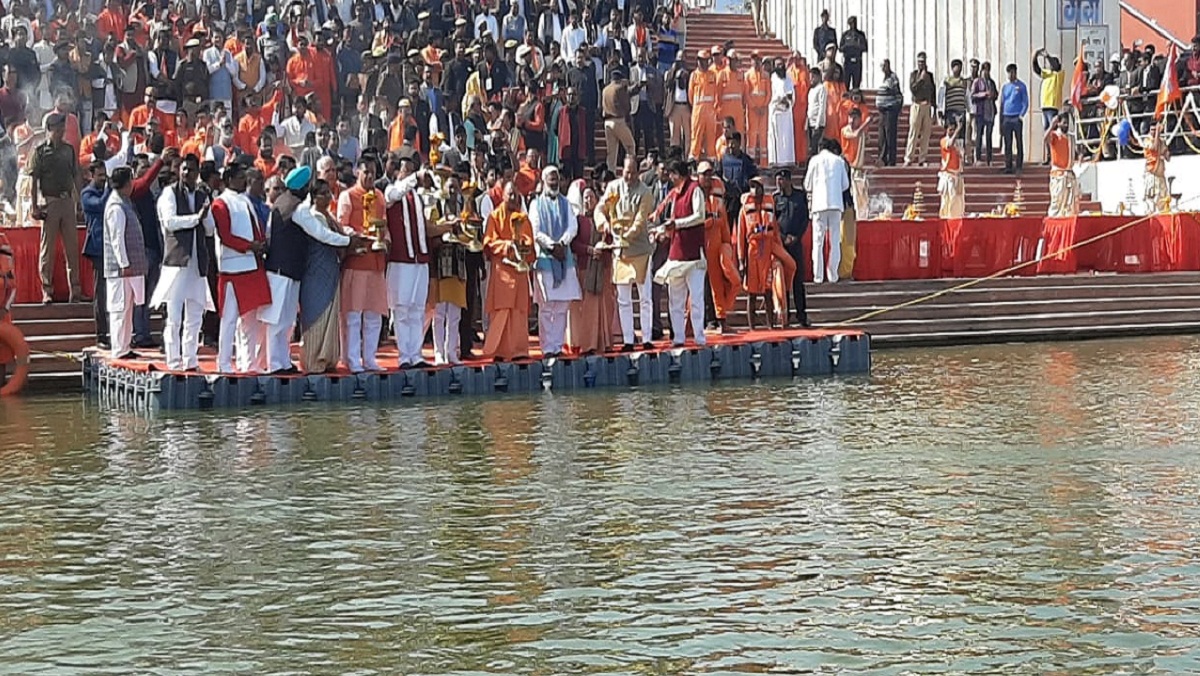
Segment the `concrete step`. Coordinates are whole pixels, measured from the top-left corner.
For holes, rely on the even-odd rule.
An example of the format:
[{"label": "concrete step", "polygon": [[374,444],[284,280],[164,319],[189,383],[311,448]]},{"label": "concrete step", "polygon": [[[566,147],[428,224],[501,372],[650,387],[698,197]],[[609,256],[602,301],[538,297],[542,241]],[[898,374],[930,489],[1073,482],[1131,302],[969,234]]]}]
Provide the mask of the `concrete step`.
[{"label": "concrete step", "polygon": [[17,326],[27,338],[80,334],[95,333],[95,321],[90,317],[84,318],[47,319],[31,320],[22,320],[15,322]]},{"label": "concrete step", "polygon": [[1081,340],[1108,338],[1160,335],[1195,334],[1200,332],[1200,322],[1155,322],[1136,325],[1100,321],[1084,321],[1076,325],[1054,327],[1026,326],[1010,329],[998,329],[966,332],[946,331],[932,331],[899,335],[871,334],[872,347],[896,348],[1015,342]]},{"label": "concrete step", "polygon": [[941,333],[962,333],[1008,331],[1073,327],[1091,324],[1104,324],[1118,326],[1129,326],[1159,324],[1200,324],[1200,306],[1192,305],[1191,307],[1154,310],[1121,310],[1101,312],[1053,312],[997,317],[981,317],[963,316],[958,309],[953,316],[947,315],[934,320],[924,319],[889,319],[886,314],[880,318],[852,325],[874,335],[887,336],[928,333],[934,330]]},{"label": "concrete step", "polygon": [[45,306],[38,304],[15,304],[12,309],[14,323],[25,321],[71,319],[90,319],[93,313],[91,303],[57,303]]},{"label": "concrete step", "polygon": [[[1040,287],[997,289],[986,289],[972,288],[939,297],[933,301],[940,305],[951,306],[978,303],[1025,303],[1043,300],[1081,302],[1099,299],[1148,299],[1163,298],[1190,299],[1200,305],[1200,285],[1194,284],[1125,287],[1120,285],[1089,287]],[[842,295],[808,294],[809,307],[823,309],[888,307],[928,295],[927,292],[895,291],[868,294]]]},{"label": "concrete step", "polygon": [[[1034,277],[1003,277],[980,282],[968,288],[979,290],[1022,288],[1116,286],[1131,287],[1140,285],[1151,286],[1178,284],[1200,284],[1200,272],[1173,272],[1169,273],[1126,274],[1083,274]],[[972,281],[964,278],[949,278],[945,279],[869,281],[854,281],[835,284],[809,285],[810,296],[831,295],[854,295],[861,296],[869,293],[906,291],[929,293]]]},{"label": "concrete step", "polygon": [[57,335],[49,336],[26,336],[31,352],[56,353],[67,353],[72,354],[77,353],[88,347],[94,347],[96,340],[94,333],[86,334]]},{"label": "concrete step", "polygon": [[[1097,314],[1112,315],[1118,313],[1173,311],[1184,309],[1200,309],[1200,294],[1192,296],[1127,297],[1117,298],[1059,299],[946,303],[928,303],[890,311],[879,317],[883,320],[890,321],[941,321],[949,314],[978,318],[1029,317],[1033,315],[1084,314]],[[842,322],[891,305],[865,306],[855,307],[823,307],[810,309],[814,320],[820,322]]]},{"label": "concrete step", "polygon": [[74,369],[52,372],[41,372],[31,376],[22,392],[22,395],[52,395],[77,394],[82,392],[82,376],[77,364]]},{"label": "concrete step", "polygon": [[64,372],[78,372],[81,364],[75,359],[69,358],[60,354],[36,353],[31,355],[30,362],[30,374],[39,378],[43,375]]}]

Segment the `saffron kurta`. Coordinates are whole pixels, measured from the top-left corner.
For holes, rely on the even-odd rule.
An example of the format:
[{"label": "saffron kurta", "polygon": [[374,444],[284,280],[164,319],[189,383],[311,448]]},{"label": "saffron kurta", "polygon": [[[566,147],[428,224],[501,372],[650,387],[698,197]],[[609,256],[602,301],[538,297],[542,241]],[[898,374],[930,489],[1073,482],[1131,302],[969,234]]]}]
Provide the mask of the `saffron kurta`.
[{"label": "saffron kurta", "polygon": [[[372,312],[383,315],[389,311],[385,278],[386,254],[382,252],[370,251],[363,254],[349,253],[343,264],[341,296],[341,308],[343,312]],[[337,221],[357,233],[364,234],[367,221],[364,217],[363,198],[366,192],[360,185],[356,184],[338,197]],[[378,189],[371,189],[375,196],[370,218],[386,220],[386,211],[384,196]]]},{"label": "saffron kurta", "polygon": [[484,238],[485,253],[491,265],[484,310],[490,319],[483,352],[485,358],[513,359],[527,357],[529,348],[530,276],[528,271],[522,273],[504,260],[516,261],[516,254],[509,245],[515,242],[524,253],[522,260],[531,266],[535,259],[532,227],[526,214],[510,210],[507,205],[502,204],[488,216]]}]

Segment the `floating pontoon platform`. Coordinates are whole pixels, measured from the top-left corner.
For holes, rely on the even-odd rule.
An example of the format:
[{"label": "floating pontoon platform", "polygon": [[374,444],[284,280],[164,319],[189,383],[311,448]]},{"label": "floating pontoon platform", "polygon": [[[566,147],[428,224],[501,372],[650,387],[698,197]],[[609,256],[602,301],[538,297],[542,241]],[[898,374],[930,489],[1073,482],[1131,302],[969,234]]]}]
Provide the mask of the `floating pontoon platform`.
[{"label": "floating pontoon platform", "polygon": [[868,374],[871,366],[870,337],[865,332],[849,330],[802,329],[747,332],[712,337],[704,347],[688,343],[681,348],[658,343],[654,349],[589,356],[541,358],[535,349],[530,360],[510,362],[472,361],[461,365],[398,369],[394,350],[381,350],[380,361],[385,371],[355,374],[344,371],[309,375],[253,375],[216,373],[212,354],[202,354],[200,371],[168,372],[159,354],[145,354],[143,358],[118,360],[96,350],[85,351],[82,368],[84,389],[103,405],[138,411],[209,409],[233,410],[261,406],[286,406],[310,402],[347,403],[360,401],[381,402],[463,396],[493,397],[549,391],[564,392],[604,388],[627,388],[666,385],[700,385],[716,381]]}]

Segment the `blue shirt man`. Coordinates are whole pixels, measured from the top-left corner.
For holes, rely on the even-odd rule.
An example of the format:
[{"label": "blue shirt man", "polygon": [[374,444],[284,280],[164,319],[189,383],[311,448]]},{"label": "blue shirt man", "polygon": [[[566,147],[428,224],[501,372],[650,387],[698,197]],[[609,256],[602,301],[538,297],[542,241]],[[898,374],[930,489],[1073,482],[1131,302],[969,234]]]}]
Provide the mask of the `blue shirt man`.
[{"label": "blue shirt man", "polygon": [[1023,168],[1024,153],[1023,142],[1023,117],[1027,114],[1029,107],[1029,98],[1027,86],[1017,78],[1017,64],[1008,64],[1006,69],[1008,80],[1002,88],[1000,97],[1001,129],[1005,161],[1005,174],[1019,173]]}]

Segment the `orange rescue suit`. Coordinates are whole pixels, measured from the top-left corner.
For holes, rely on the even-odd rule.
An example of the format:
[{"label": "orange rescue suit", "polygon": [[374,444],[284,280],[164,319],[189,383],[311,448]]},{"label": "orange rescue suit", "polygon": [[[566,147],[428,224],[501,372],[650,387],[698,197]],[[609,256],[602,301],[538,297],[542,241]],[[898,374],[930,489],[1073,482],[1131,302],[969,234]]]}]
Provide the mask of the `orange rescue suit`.
[{"label": "orange rescue suit", "polygon": [[718,70],[719,110],[719,121],[723,124],[726,117],[733,117],[735,129],[745,135],[747,130],[746,121],[746,84],[744,72],[733,68],[727,63],[724,67]]},{"label": "orange rescue suit", "polygon": [[731,237],[731,229],[724,202],[724,184],[714,177],[711,187],[706,193],[705,251],[708,279],[712,293],[714,312],[717,319],[725,319],[729,311],[733,309],[742,288],[736,266]]},{"label": "orange rescue suit", "polygon": [[[797,265],[784,247],[781,234],[775,217],[773,199],[765,195],[758,200],[751,193],[744,196],[736,231],[736,242],[738,258],[746,274],[746,288],[749,294],[761,295],[772,291],[772,274],[774,265],[777,260],[782,268],[782,289],[790,289]],[[784,307],[781,303],[777,303],[776,308]]]},{"label": "orange rescue suit", "polygon": [[[747,129],[744,147],[747,153],[754,157],[757,164],[762,165],[767,158],[767,138],[769,119],[769,106],[771,95],[771,74],[762,69],[751,68],[745,74],[747,106]],[[796,156],[798,162],[804,160],[800,156]]]},{"label": "orange rescue suit", "polygon": [[690,156],[697,159],[715,157],[715,146],[719,125],[717,114],[717,97],[719,92],[717,72],[712,67],[704,69],[698,68],[692,73],[689,84],[689,99],[692,105],[691,136]]}]

